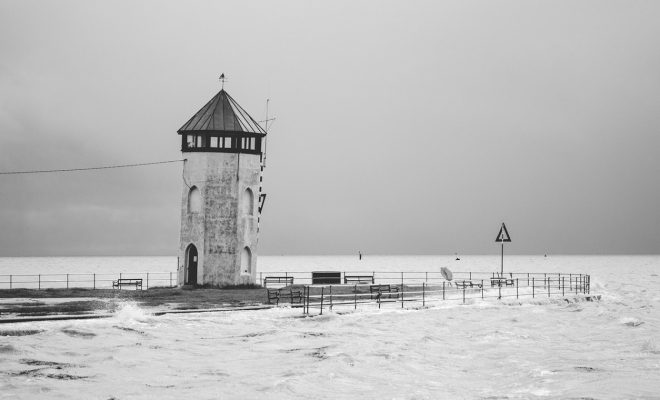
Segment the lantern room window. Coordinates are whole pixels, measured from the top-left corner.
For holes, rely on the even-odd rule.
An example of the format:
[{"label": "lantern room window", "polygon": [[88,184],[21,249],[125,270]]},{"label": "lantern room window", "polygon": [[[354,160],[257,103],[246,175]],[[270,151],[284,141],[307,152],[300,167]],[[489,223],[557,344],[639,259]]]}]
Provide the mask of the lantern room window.
[{"label": "lantern room window", "polygon": [[252,136],[227,136],[211,135],[187,134],[182,136],[183,140],[182,147],[182,151],[199,151],[222,152],[243,152],[255,154],[261,151],[261,138]]}]

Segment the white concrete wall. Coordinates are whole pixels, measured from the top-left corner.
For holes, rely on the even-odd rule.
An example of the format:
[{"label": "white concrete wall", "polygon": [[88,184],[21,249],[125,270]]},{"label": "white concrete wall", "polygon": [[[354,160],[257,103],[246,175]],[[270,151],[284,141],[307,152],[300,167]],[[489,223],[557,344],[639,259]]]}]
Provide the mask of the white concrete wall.
[{"label": "white concrete wall", "polygon": [[[179,254],[179,285],[184,283],[185,250],[190,243],[194,244],[198,251],[198,284],[208,284],[218,286],[246,283],[254,283],[256,278],[258,197],[260,176],[260,159],[258,155],[240,154],[240,163],[237,154],[227,153],[196,153],[184,153],[185,159],[183,175],[184,179],[181,208],[181,236]],[[193,185],[201,191],[202,210],[198,213],[188,212],[188,192]],[[241,274],[241,255],[245,246],[251,250],[251,270],[249,275]],[[244,203],[249,200],[245,194],[245,188],[250,188],[254,196],[252,216],[248,214]]]}]

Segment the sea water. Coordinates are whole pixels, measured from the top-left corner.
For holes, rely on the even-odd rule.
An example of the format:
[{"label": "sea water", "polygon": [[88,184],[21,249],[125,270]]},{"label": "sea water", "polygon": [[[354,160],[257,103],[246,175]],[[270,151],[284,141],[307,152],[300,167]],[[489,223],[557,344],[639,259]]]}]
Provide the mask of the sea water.
[{"label": "sea water", "polygon": [[[40,274],[41,287],[65,287],[66,274],[70,275],[71,286],[91,287],[95,278],[98,287],[111,287],[111,282],[120,276],[146,279],[146,273],[150,274],[151,286],[169,286],[170,282],[176,285],[178,257],[0,257],[0,289],[9,288],[10,275],[14,288],[36,288]],[[257,266],[257,280],[262,281],[264,276],[291,274],[301,279],[300,283],[309,283],[312,271],[327,271],[377,273],[378,279],[397,278],[402,271],[410,277],[419,277],[426,272],[438,274],[441,267],[447,267],[453,271],[493,273],[502,269],[500,255],[468,255],[459,257],[446,255],[430,256],[392,256],[366,255],[361,259],[354,256],[259,256]],[[660,269],[660,256],[527,256],[511,255],[504,258],[504,268],[505,272],[541,273],[590,274],[597,280],[630,280],[627,274],[654,273]]]},{"label": "sea water", "polygon": [[[455,302],[438,303],[428,309],[415,305],[402,310],[400,306],[337,308],[320,316],[303,317],[301,310],[286,307],[259,311],[153,316],[133,303],[127,303],[111,318],[99,320],[45,322],[0,325],[0,398],[19,399],[108,399],[197,398],[201,399],[312,398],[386,398],[390,399],[487,398],[592,398],[597,399],[660,398],[660,256],[573,257],[517,257],[505,257],[505,266],[516,272],[590,273],[593,293],[603,296],[596,302],[541,298],[476,301],[466,305]],[[432,270],[446,265],[455,270],[498,270],[498,256],[432,257],[365,257],[361,262],[354,257],[283,257],[260,257],[260,264],[275,271],[305,268],[343,270],[392,270]]]}]

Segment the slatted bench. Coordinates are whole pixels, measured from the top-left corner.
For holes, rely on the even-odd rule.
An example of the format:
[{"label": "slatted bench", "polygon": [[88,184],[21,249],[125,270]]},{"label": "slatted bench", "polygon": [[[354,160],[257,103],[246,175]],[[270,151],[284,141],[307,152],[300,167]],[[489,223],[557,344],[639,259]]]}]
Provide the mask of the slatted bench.
[{"label": "slatted bench", "polygon": [[344,278],[344,282],[345,284],[352,283],[358,283],[356,284],[364,283],[368,283],[372,284],[375,282],[374,277],[374,275],[346,275],[345,273]]},{"label": "slatted bench", "polygon": [[302,292],[299,290],[294,290],[290,288],[271,289],[267,289],[268,299],[268,304],[273,304],[279,305],[279,301],[282,299],[288,299],[291,304],[298,303],[302,303]]},{"label": "slatted bench", "polygon": [[457,289],[466,288],[471,288],[475,287],[478,288],[482,288],[482,283],[478,282],[474,282],[469,280],[463,280],[461,281],[454,281],[455,284]]},{"label": "slatted bench", "polygon": [[117,289],[121,290],[123,285],[124,286],[135,286],[135,290],[142,290],[142,279],[134,279],[123,278],[112,282],[113,289]]},{"label": "slatted bench", "polygon": [[498,287],[505,286],[514,286],[515,284],[514,279],[496,277],[492,277],[494,278],[491,278],[491,287],[498,286]]},{"label": "slatted bench", "polygon": [[399,288],[396,286],[392,286],[388,284],[381,284],[377,285],[371,285],[370,287],[371,299],[383,299],[383,294],[387,293],[387,298],[392,298],[393,294],[397,299],[399,296]]},{"label": "slatted bench", "polygon": [[267,288],[269,283],[274,284],[278,284],[286,286],[291,286],[294,282],[294,277],[290,276],[266,276],[264,279],[263,286]]}]

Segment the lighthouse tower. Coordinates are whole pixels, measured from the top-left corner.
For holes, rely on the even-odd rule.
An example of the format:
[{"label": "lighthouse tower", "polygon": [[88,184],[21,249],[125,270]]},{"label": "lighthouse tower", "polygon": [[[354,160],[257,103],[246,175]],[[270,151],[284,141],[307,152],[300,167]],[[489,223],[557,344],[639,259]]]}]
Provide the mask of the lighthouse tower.
[{"label": "lighthouse tower", "polygon": [[183,189],[181,206],[181,230],[179,254],[178,285],[204,285],[220,286],[251,283],[255,283],[259,219],[262,201],[266,196],[260,193],[263,167],[265,131],[223,88],[177,131],[183,143],[181,149],[185,160],[183,166]]}]

